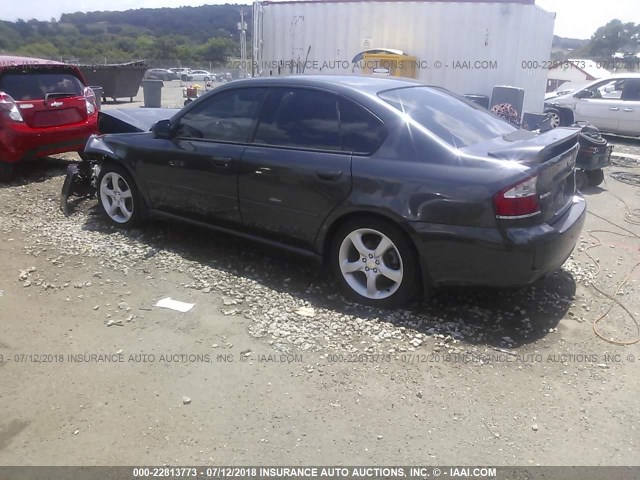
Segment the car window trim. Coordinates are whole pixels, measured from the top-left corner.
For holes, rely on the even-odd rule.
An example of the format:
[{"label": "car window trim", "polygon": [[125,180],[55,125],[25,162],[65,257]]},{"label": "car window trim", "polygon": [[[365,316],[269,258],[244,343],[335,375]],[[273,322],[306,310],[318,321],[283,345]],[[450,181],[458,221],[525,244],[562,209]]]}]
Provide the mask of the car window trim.
[{"label": "car window trim", "polygon": [[327,89],[310,86],[282,85],[277,86],[271,86],[267,87],[269,90],[257,116],[258,120],[248,145],[253,146],[277,148],[281,149],[303,151],[319,152],[324,153],[351,154],[351,152],[342,150],[342,140],[339,129],[340,150],[332,150],[313,148],[284,145],[273,145],[257,143],[255,141],[255,136],[265,113],[264,106],[266,104],[266,100],[272,95],[272,92],[278,89],[288,89],[307,90],[318,91],[330,94],[336,98],[336,107],[338,119],[338,129],[340,126],[340,115],[338,102],[339,94]]}]

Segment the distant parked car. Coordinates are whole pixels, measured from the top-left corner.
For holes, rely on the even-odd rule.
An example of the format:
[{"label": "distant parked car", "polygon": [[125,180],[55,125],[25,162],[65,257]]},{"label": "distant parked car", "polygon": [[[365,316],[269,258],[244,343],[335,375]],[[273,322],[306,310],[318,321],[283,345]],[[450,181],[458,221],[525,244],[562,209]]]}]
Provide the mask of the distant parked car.
[{"label": "distant parked car", "polygon": [[170,70],[164,69],[150,69],[145,72],[144,79],[151,79],[167,81],[178,79],[179,77],[177,74]]},{"label": "distant parked car", "polygon": [[82,151],[89,136],[97,131],[98,110],[94,92],[88,87],[82,74],[76,66],[40,59],[6,56],[0,56],[0,179],[9,179],[15,163],[43,157],[52,154],[73,151]]},{"label": "distant parked car", "polygon": [[189,74],[191,71],[191,69],[187,68],[180,67],[177,67],[173,68],[168,69],[180,78],[179,77],[183,74]]},{"label": "distant parked car", "polygon": [[591,123],[601,131],[616,134],[635,136],[640,136],[640,74],[632,74],[618,74],[591,83],[586,86],[568,94],[547,100],[545,104],[545,111],[552,116],[552,125],[568,126],[577,121],[582,121]]},{"label": "distant parked car", "polygon": [[187,76],[187,81],[203,81],[207,82],[212,80],[216,78],[215,74],[204,70],[195,70],[190,72]]},{"label": "distant parked car", "polygon": [[232,82],[203,95],[170,119],[157,122],[151,132],[94,136],[88,141],[85,153],[95,159],[96,184],[100,209],[113,225],[132,228],[150,215],[208,227],[308,255],[326,263],[342,290],[356,301],[379,307],[394,307],[411,299],[420,289],[445,284],[471,284],[510,286],[529,284],[560,267],[569,256],[579,237],[586,214],[585,200],[574,190],[578,130],[561,128],[542,134],[523,131],[445,90],[391,77],[310,76],[257,78]]}]

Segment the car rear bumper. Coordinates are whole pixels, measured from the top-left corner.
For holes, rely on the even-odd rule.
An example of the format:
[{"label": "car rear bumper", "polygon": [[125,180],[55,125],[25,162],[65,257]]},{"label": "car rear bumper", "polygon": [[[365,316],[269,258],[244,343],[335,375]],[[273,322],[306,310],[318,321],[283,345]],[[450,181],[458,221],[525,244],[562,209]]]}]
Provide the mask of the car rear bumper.
[{"label": "car rear bumper", "polygon": [[586,202],[581,196],[575,196],[570,207],[564,215],[552,225],[545,224],[533,227],[507,229],[502,233],[496,229],[468,227],[440,226],[417,222],[410,223],[415,233],[414,239],[420,253],[424,273],[430,285],[477,285],[501,287],[510,287],[527,285],[560,268],[572,252],[579,238],[586,215]]},{"label": "car rear bumper", "polygon": [[82,123],[57,127],[41,128],[32,128],[23,124],[19,125],[0,126],[0,160],[9,163],[14,163],[42,157],[53,154],[85,149],[84,145],[91,134],[97,133],[97,115],[92,115],[89,119]]}]

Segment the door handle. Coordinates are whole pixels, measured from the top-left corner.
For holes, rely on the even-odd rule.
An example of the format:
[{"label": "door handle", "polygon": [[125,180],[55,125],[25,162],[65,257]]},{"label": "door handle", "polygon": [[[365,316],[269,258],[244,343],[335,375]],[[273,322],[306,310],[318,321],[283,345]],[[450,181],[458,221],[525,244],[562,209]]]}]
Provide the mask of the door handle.
[{"label": "door handle", "polygon": [[632,112],[635,110],[632,108],[625,108],[624,111],[627,112]]},{"label": "door handle", "polygon": [[168,162],[168,164],[171,168],[172,167],[180,168],[185,166],[185,161],[177,160],[172,160]]},{"label": "door handle", "polygon": [[609,110],[614,111],[619,111],[619,107],[610,107]]},{"label": "door handle", "polygon": [[232,158],[230,157],[213,157],[212,160],[214,165],[218,167],[224,168],[228,168],[231,162],[232,162]]},{"label": "door handle", "polygon": [[337,170],[320,170],[316,171],[316,173],[319,178],[323,180],[334,180],[338,179],[341,175],[343,171]]},{"label": "door handle", "polygon": [[256,174],[262,175],[264,174],[275,175],[275,171],[271,168],[267,167],[260,167],[253,172]]}]

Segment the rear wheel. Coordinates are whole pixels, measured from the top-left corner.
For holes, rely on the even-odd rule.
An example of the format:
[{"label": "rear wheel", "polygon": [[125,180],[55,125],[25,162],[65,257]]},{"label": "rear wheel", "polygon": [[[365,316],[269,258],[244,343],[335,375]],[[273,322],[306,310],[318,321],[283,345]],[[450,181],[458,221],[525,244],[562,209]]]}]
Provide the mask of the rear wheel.
[{"label": "rear wheel", "polygon": [[130,228],[139,224],[142,218],[144,206],[136,185],[133,179],[125,169],[117,165],[109,164],[105,164],[102,168],[98,180],[98,198],[101,209],[103,212],[115,226],[122,228]]},{"label": "rear wheel", "polygon": [[0,182],[6,182],[10,181],[13,177],[14,171],[14,166],[11,164],[0,161]]},{"label": "rear wheel", "polygon": [[210,81],[210,77],[206,76],[203,80],[206,82],[209,82]]},{"label": "rear wheel", "polygon": [[420,279],[418,272],[418,258],[410,241],[402,231],[390,223],[376,218],[365,218],[358,220],[353,220],[340,227],[333,238],[331,253],[331,269],[335,278],[346,295],[359,303],[382,308],[389,308],[401,305],[411,299],[418,290]]},{"label": "rear wheel", "polygon": [[594,187],[598,186],[603,182],[605,177],[602,169],[596,169],[598,170],[594,170],[586,172],[588,185]]}]

